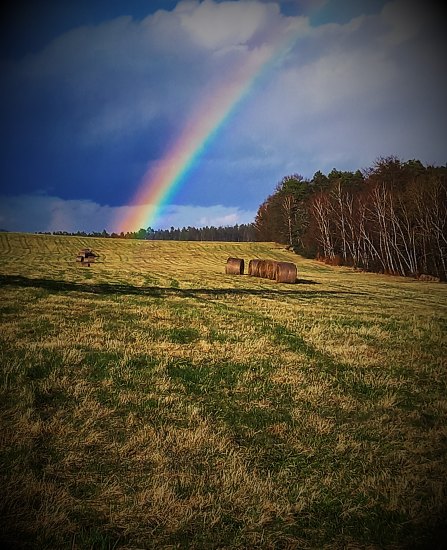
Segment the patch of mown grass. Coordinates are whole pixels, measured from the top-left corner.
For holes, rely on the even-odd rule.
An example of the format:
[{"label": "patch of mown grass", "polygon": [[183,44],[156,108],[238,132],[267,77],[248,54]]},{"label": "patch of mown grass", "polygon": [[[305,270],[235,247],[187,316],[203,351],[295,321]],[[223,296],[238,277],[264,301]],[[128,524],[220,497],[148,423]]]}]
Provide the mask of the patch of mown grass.
[{"label": "patch of mown grass", "polygon": [[[73,546],[77,548],[90,548],[100,550],[113,550],[126,543],[125,537],[112,533],[108,533],[105,529],[100,526],[96,526],[89,528],[83,528],[73,540]],[[92,519],[98,523],[97,519],[93,517]],[[107,523],[105,519],[103,523]]]},{"label": "patch of mown grass", "polygon": [[176,288],[176,289],[180,288],[180,284],[178,280],[174,279],[172,279],[170,283],[170,287],[172,288]]},{"label": "patch of mown grass", "polygon": [[[206,414],[223,424],[235,443],[249,450],[251,458],[257,467],[267,472],[276,472],[292,468],[298,469],[309,466],[309,460],[291,446],[287,436],[292,431],[299,432],[302,444],[314,449],[314,456],[323,450],[322,461],[327,454],[325,450],[334,442],[334,434],[320,435],[306,425],[306,419],[313,411],[302,403],[301,418],[296,419],[291,414],[294,404],[292,396],[286,387],[271,382],[270,375],[274,366],[266,363],[261,365],[224,363],[213,363],[205,365],[198,365],[184,361],[172,361],[167,368],[167,373],[173,378],[182,382],[184,387]],[[246,373],[250,373],[250,378],[245,377]]]},{"label": "patch of mown grass", "polygon": [[111,375],[111,369],[121,361],[122,357],[122,353],[112,351],[94,350],[88,350],[86,353],[83,361],[86,366],[86,379],[96,382],[109,379]]},{"label": "patch of mown grass", "polygon": [[[216,243],[126,242],[122,240],[0,235],[0,249],[8,250],[0,274],[3,314],[0,334],[2,441],[0,460],[3,494],[2,537],[10,543],[46,548],[388,548],[393,550],[428,546],[445,521],[447,465],[447,392],[443,361],[447,313],[445,287],[428,283],[421,294],[418,283],[320,266],[264,243]],[[255,278],[226,276],[223,271],[227,256],[270,257],[298,262],[299,285],[281,285]],[[86,245],[101,253],[101,262],[88,269],[77,269],[74,254]],[[15,251],[27,248],[26,262]]]},{"label": "patch of mown grass", "polygon": [[185,344],[191,343],[196,341],[199,339],[200,335],[196,329],[190,328],[175,327],[175,328],[168,329],[162,332],[163,336],[165,336],[167,340],[174,343]]}]

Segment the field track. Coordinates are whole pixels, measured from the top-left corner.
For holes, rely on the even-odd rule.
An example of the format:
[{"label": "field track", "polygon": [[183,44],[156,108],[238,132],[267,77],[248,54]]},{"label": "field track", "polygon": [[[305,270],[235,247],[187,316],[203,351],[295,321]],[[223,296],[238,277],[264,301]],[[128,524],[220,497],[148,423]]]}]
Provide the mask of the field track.
[{"label": "field track", "polygon": [[[332,548],[434,548],[447,528],[447,382],[446,367],[447,285],[357,272],[304,259],[273,243],[244,243],[141,241],[0,233],[1,470],[2,484],[0,539],[13,548],[122,549],[161,548],[291,548],[309,549]],[[267,279],[225,274],[225,263],[229,256],[245,259],[263,258],[297,263],[297,284],[279,284]],[[75,261],[78,249],[91,247],[100,257],[92,267],[83,267]]]}]

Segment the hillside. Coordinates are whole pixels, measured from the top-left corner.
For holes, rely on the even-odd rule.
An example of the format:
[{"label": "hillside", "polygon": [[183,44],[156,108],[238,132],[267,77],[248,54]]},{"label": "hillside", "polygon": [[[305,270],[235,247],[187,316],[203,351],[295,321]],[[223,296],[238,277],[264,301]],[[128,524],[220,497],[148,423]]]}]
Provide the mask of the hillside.
[{"label": "hillside", "polygon": [[[447,382],[445,374],[447,307],[447,285],[339,269],[302,258],[272,243],[241,243],[137,241],[0,233],[1,329],[2,490],[0,535],[14,548],[419,548],[432,544],[447,526]],[[298,284],[288,285],[251,277],[224,275],[227,257],[269,258],[297,263]],[[91,247],[100,257],[92,267],[81,267],[75,260],[79,248]]]}]

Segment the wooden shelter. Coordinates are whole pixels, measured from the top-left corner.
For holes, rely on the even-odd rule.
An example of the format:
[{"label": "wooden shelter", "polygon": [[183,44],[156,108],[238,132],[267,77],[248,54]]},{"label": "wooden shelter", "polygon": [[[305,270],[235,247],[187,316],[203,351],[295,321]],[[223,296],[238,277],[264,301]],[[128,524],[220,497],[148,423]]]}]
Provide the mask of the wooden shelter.
[{"label": "wooden shelter", "polygon": [[81,263],[81,265],[89,267],[93,263],[95,263],[95,261],[98,256],[97,254],[93,252],[90,248],[84,248],[79,251],[77,257],[76,256],[76,261]]}]

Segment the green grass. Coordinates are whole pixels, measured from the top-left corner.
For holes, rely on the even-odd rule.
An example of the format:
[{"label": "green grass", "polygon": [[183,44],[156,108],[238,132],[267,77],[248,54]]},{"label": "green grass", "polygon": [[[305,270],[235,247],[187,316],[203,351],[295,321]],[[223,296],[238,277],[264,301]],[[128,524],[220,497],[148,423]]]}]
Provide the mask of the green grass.
[{"label": "green grass", "polygon": [[[9,547],[46,549],[237,548],[390,548],[431,548],[447,528],[447,391],[446,364],[447,290],[446,285],[356,272],[346,268],[334,268],[301,258],[272,243],[222,243],[148,242],[0,233],[0,296],[1,430],[0,463],[2,489],[0,537]],[[224,273],[227,257],[261,258],[296,262],[299,283],[292,285]],[[100,254],[99,261],[88,269],[75,263],[76,252],[86,246]]]}]

